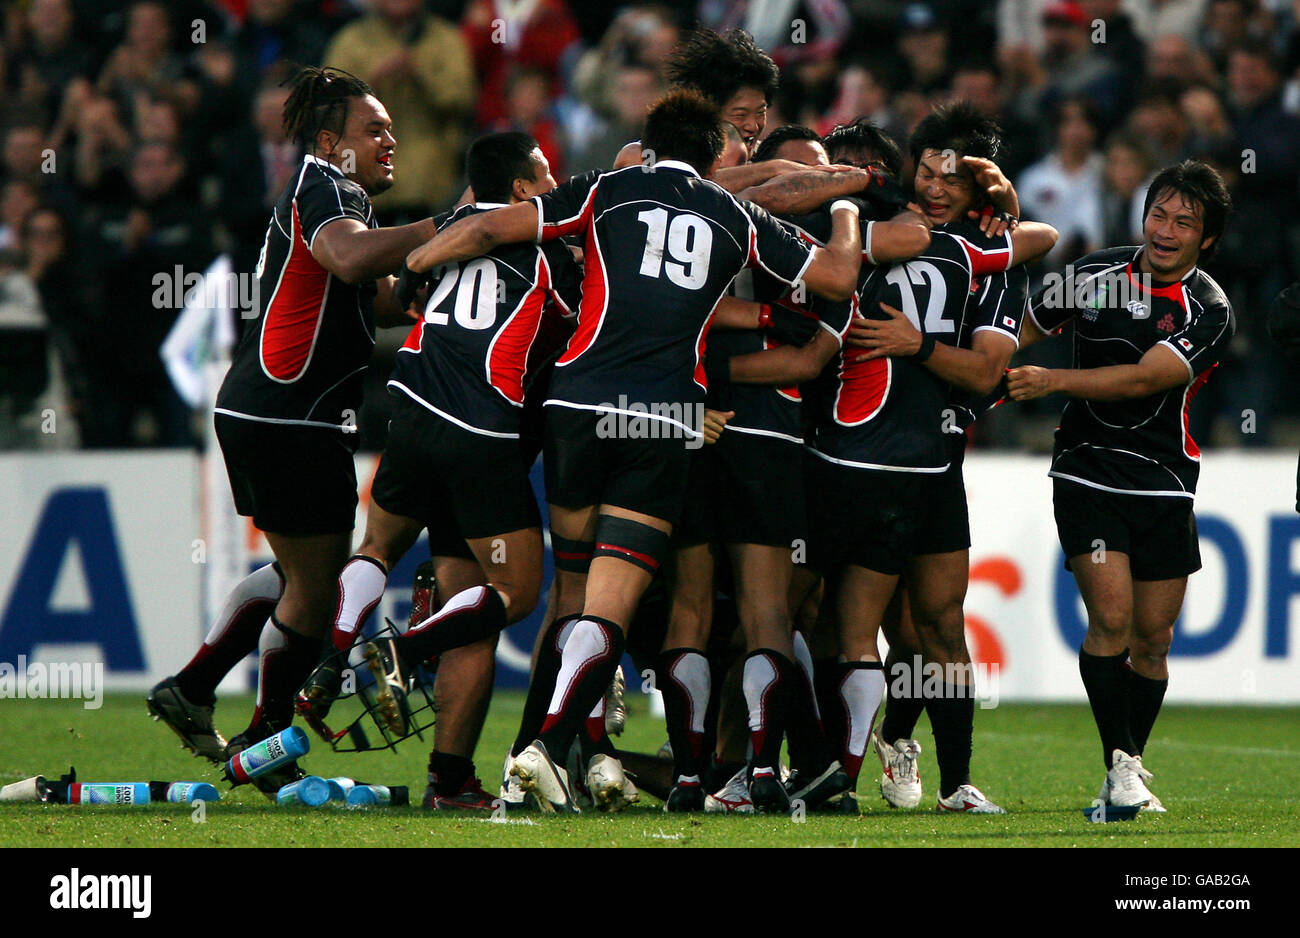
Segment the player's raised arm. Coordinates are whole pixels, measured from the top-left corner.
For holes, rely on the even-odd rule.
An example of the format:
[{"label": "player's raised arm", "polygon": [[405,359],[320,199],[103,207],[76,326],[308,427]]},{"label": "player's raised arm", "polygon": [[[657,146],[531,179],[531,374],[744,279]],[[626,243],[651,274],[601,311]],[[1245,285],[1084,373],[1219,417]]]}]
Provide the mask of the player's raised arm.
[{"label": "player's raised arm", "polygon": [[470,259],[484,254],[501,244],[536,240],[538,236],[538,214],[536,205],[530,200],[460,220],[410,252],[406,259],[407,268],[416,273],[421,273],[446,263]]},{"label": "player's raised arm", "polygon": [[824,248],[814,246],[811,260],[802,278],[805,285],[813,292],[832,300],[847,300],[855,293],[861,264],[862,243],[858,212],[855,204],[841,200],[832,205],[832,235]]},{"label": "player's raised arm", "polygon": [[869,223],[867,232],[864,236],[864,256],[872,263],[878,265],[888,265],[913,258],[924,252],[929,247],[931,240],[930,227],[923,215],[910,208],[887,221]]}]

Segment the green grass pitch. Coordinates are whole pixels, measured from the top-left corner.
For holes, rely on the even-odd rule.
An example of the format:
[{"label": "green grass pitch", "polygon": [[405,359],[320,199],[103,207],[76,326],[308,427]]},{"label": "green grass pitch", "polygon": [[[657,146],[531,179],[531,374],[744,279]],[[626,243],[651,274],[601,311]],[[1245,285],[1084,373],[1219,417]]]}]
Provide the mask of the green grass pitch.
[{"label": "green grass pitch", "polygon": [[[230,791],[212,767],[184,752],[171,732],[148,718],[141,695],[107,695],[100,710],[84,710],[80,701],[7,700],[0,703],[0,785],[37,774],[56,777],[74,764],[82,781],[202,780],[217,783],[223,797],[199,818],[190,806],[165,804],[128,808],[0,803],[0,847],[162,846],[187,847],[341,846],[478,847],[540,846],[783,847],[801,846],[1156,847],[1295,846],[1300,840],[1300,801],[1293,796],[1300,773],[1300,708],[1166,707],[1158,722],[1145,759],[1156,776],[1153,787],[1169,808],[1168,815],[1144,815],[1127,823],[1091,824],[1079,812],[1095,798],[1102,774],[1096,735],[1086,706],[1005,704],[976,714],[974,782],[1010,812],[1006,817],[938,816],[932,812],[937,771],[925,721],[918,729],[926,794],[923,810],[894,812],[879,799],[874,757],[865,764],[858,792],[864,813],[857,818],[810,815],[800,823],[785,817],[669,816],[651,796],[619,815],[525,816],[500,821],[412,808],[347,811],[330,805],[318,808],[277,808],[249,786]],[[319,742],[301,764],[320,776],[347,775],[381,783],[409,785],[417,802],[424,785],[427,748],[413,738],[392,753],[336,754]],[[487,789],[496,786],[503,754],[517,727],[523,694],[505,692],[496,696],[476,759]],[[660,720],[649,716],[645,700],[637,697],[620,748],[653,753],[666,737]],[[223,698],[217,709],[218,726],[230,736],[242,729],[252,701],[246,696]]]}]

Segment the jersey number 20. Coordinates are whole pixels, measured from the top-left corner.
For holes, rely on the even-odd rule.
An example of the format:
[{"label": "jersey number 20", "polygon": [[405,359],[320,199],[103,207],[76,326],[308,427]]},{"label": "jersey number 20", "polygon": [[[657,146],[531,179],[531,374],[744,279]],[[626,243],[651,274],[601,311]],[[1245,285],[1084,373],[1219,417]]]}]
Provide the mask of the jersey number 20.
[{"label": "jersey number 20", "polygon": [[637,219],[648,226],[647,240],[640,269],[641,275],[658,279],[663,271],[672,283],[687,289],[696,290],[702,287],[707,280],[712,238],[712,233],[707,222],[694,215],[682,214],[675,216],[669,225],[667,209],[659,208],[640,212]]},{"label": "jersey number 20", "polygon": [[462,271],[458,264],[446,264],[441,269],[441,277],[426,306],[425,320],[432,325],[448,325],[451,316],[437,309],[452,291],[456,291],[453,314],[457,324],[466,329],[481,330],[490,328],[495,324],[499,287],[499,282],[495,265],[491,260],[479,258],[469,262]]}]

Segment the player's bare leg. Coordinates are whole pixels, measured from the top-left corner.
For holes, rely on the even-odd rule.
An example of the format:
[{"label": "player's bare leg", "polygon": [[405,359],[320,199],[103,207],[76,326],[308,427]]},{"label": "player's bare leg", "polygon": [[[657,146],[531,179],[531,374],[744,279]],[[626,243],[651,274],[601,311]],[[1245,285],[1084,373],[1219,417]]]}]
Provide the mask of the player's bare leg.
[{"label": "player's bare leg", "polygon": [[1127,664],[1133,636],[1134,606],[1134,587],[1128,554],[1104,549],[1092,554],[1080,554],[1068,560],[1088,613],[1088,628],[1079,656],[1081,675],[1102,743],[1107,779],[1102,790],[1102,800],[1125,806],[1150,804],[1152,797],[1144,782],[1150,775],[1142,766],[1130,723],[1130,676]]},{"label": "player's bare leg", "polygon": [[712,623],[714,592],[714,556],[712,544],[704,543],[681,548],[673,552],[667,571],[671,597],[667,632],[656,666],[657,687],[663,695],[666,723],[674,758],[674,786],[665,802],[665,810],[671,812],[704,811],[705,794],[701,778],[708,756],[706,749],[706,718],[711,691],[711,668],[705,655]]}]

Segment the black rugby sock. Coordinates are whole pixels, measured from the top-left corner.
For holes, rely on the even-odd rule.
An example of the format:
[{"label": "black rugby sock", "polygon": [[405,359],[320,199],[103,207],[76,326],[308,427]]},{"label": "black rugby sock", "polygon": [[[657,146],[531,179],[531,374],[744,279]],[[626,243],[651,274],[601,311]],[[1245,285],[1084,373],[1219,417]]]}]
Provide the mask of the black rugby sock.
[{"label": "black rugby sock", "polygon": [[1139,753],[1130,729],[1129,706],[1129,680],[1125,664],[1129,650],[1113,656],[1094,656],[1081,650],[1079,654],[1080,672],[1103,746],[1103,761],[1108,771],[1111,766],[1111,754],[1116,748],[1131,756]]},{"label": "black rugby sock", "polygon": [[973,719],[975,703],[973,686],[944,683],[940,697],[932,697],[925,701],[925,707],[930,719],[940,773],[940,796],[948,798],[963,784],[970,783],[969,771],[972,749]]},{"label": "black rugby sock", "polygon": [[885,662],[887,681],[888,702],[879,733],[882,740],[891,745],[898,740],[914,738],[916,725],[922,712],[926,710],[926,703],[923,694],[913,692],[922,685],[922,675],[915,673],[920,658],[910,649],[902,649],[901,653],[891,648]]},{"label": "black rugby sock", "polygon": [[1161,707],[1168,685],[1168,679],[1158,680],[1147,678],[1134,671],[1130,667],[1127,672],[1129,697],[1128,709],[1129,725],[1133,742],[1139,754],[1144,750]]}]

